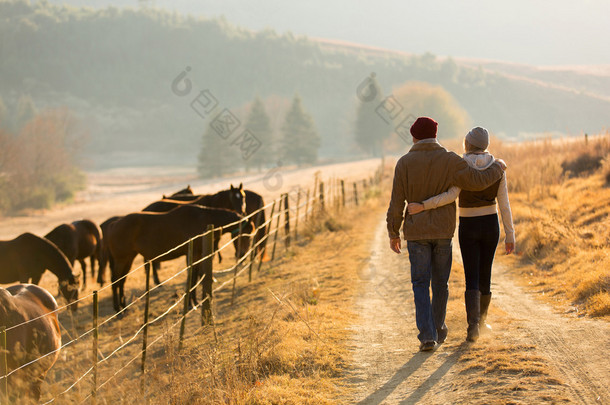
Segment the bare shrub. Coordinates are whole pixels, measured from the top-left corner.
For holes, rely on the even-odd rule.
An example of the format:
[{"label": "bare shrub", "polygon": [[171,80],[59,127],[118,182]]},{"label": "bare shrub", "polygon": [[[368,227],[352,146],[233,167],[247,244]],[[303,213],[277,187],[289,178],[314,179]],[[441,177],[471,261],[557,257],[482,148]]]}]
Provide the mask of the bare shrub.
[{"label": "bare shrub", "polygon": [[568,174],[569,177],[575,177],[589,174],[599,169],[602,165],[602,156],[586,151],[575,158],[562,162],[561,166],[564,174]]},{"label": "bare shrub", "polygon": [[8,132],[0,130],[0,196],[0,212],[13,212],[29,208],[47,208],[56,202],[70,199],[78,189],[84,186],[84,177],[79,168],[79,157],[85,138],[84,134],[74,118],[67,110],[49,110],[35,116],[21,128],[16,136]]}]

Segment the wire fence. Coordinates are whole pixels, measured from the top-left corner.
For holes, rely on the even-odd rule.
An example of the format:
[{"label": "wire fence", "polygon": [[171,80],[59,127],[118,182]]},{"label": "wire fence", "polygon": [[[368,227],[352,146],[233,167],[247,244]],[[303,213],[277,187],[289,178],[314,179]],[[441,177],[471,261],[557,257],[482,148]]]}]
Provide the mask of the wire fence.
[{"label": "wire fence", "polygon": [[[210,327],[216,336],[212,306],[215,294],[231,286],[231,306],[235,300],[237,280],[247,272],[251,282],[254,268],[258,272],[267,260],[271,266],[279,249],[289,250],[292,241],[299,241],[299,226],[302,231],[324,212],[333,211],[338,212],[348,206],[357,206],[368,197],[369,190],[381,180],[383,165],[372,178],[347,183],[344,179],[332,178],[323,183],[316,175],[313,189],[296,187],[223,229],[245,221],[251,221],[262,212],[270,211],[270,215],[251,232],[247,251],[227,268],[213,269],[213,259],[216,254],[244,240],[241,231],[216,250],[214,244],[215,231],[223,231],[210,225],[207,230],[149,261],[131,270],[123,277],[78,300],[79,305],[91,308],[89,321],[76,320],[66,304],[44,315],[0,330],[0,363],[1,368],[0,387],[3,400],[19,394],[10,379],[20,373],[19,379],[40,362],[59,353],[60,358],[47,377],[44,387],[43,404],[50,404],[70,394],[70,403],[95,402],[99,393],[129,367],[141,358],[140,371],[143,376],[146,372],[147,350],[172,334],[178,333],[178,350],[181,350],[189,319],[193,320],[192,313],[201,310],[199,318],[202,326]],[[6,342],[7,336],[44,317],[56,316],[60,313],[65,313],[70,322],[62,322],[63,334],[69,338],[60,348],[32,359],[11,370],[6,367],[8,353]],[[143,272],[146,280],[145,290],[133,297],[130,303],[119,311],[99,320],[99,297],[117,283],[138,272]],[[184,246],[188,248],[186,266],[180,269],[156,286],[150,288],[150,266],[156,260]],[[126,315],[139,310],[144,314],[136,325]],[[178,287],[177,278],[186,275],[186,284],[182,290],[172,290],[172,285]],[[194,243],[202,243],[202,257],[194,257]],[[192,279],[197,267],[202,271],[202,278]],[[196,292],[202,286],[202,299],[196,303]],[[105,338],[106,354],[102,352],[99,340]],[[151,317],[151,298],[154,302],[153,310],[160,313]],[[70,367],[61,367],[63,362]],[[214,281],[219,284],[212,288]],[[118,359],[109,365],[113,358]]]}]

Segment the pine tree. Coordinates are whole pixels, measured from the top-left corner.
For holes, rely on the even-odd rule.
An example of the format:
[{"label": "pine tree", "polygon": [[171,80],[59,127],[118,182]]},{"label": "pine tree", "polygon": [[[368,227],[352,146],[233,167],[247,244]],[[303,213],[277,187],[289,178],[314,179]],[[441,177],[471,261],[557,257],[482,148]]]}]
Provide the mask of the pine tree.
[{"label": "pine tree", "polygon": [[270,119],[266,112],[264,104],[258,96],[254,101],[246,122],[246,127],[261,143],[260,148],[249,157],[245,162],[246,168],[255,167],[260,171],[262,167],[272,162],[274,153],[273,152],[273,133],[270,122]]},{"label": "pine tree", "polygon": [[320,146],[320,137],[317,131],[312,117],[303,108],[301,98],[295,94],[292,105],[286,116],[282,129],[283,138],[282,141],[282,158],[284,163],[295,163],[299,165],[309,163],[316,163],[318,156],[318,150]]},{"label": "pine tree", "polygon": [[367,154],[374,156],[380,156],[382,153],[382,145],[384,140],[391,134],[394,124],[388,114],[384,112],[382,103],[384,99],[381,88],[373,74],[372,76],[366,79],[358,93],[359,97],[359,104],[357,108],[357,114],[354,131],[355,141]]},{"label": "pine tree", "polygon": [[203,135],[202,146],[198,158],[198,173],[200,177],[205,178],[219,177],[229,173],[237,171],[242,164],[242,160],[238,154],[238,149],[230,145],[229,141],[221,137],[211,125],[208,125]]}]

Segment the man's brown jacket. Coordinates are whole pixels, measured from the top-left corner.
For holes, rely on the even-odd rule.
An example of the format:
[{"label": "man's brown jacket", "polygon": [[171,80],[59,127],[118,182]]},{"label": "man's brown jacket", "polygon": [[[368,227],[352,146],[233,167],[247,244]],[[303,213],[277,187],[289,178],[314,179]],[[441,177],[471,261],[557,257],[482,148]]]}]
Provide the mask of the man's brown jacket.
[{"label": "man's brown jacket", "polygon": [[447,150],[434,140],[426,140],[415,143],[407,154],[401,157],[396,165],[391,198],[389,208],[387,212],[387,227],[390,238],[399,237],[400,226],[404,219],[403,231],[405,240],[442,239],[449,239],[453,237],[456,224],[456,202],[414,215],[405,214],[405,202],[421,202],[431,197],[444,192],[454,185],[464,190],[478,191],[486,188],[501,178],[503,171],[499,164],[495,163],[485,170],[480,171],[469,166],[467,162],[456,154]]}]

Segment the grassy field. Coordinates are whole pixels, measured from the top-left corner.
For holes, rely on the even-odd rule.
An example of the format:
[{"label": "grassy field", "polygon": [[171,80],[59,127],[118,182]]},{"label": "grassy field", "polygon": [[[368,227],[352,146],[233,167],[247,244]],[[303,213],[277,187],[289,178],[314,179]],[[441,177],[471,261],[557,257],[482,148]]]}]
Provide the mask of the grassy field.
[{"label": "grassy field", "polygon": [[[382,187],[369,190],[369,199],[339,213],[332,210],[301,228],[299,239],[279,255],[279,259],[263,266],[250,284],[242,277],[237,283],[237,298],[232,306],[230,288],[215,294],[215,327],[202,326],[197,316],[189,317],[183,350],[178,351],[178,328],[169,329],[179,317],[178,310],[169,319],[150,328],[151,339],[163,335],[149,350],[146,374],[142,377],[139,367],[140,340],[129,346],[117,358],[100,365],[98,384],[115,375],[98,393],[98,400],[104,403],[136,403],[146,394],[153,403],[308,404],[341,403],[351,386],[344,379],[352,358],[348,345],[351,334],[350,326],[359,321],[352,304],[360,289],[358,275],[367,262],[374,229],[387,206],[391,165],[388,161]],[[522,283],[541,292],[540,296],[560,306],[569,306],[580,313],[607,318],[610,312],[609,241],[608,216],[610,212],[609,166],[604,159],[610,150],[608,134],[587,141],[550,141],[513,145],[492,141],[491,152],[507,161],[510,195],[516,227],[518,255],[498,257],[500,262],[511,267]],[[514,333],[515,317],[494,306],[489,309],[495,332],[493,337],[483,337],[477,345],[464,345],[460,334],[465,335],[465,315],[463,305],[463,271],[457,262],[452,273],[447,321],[453,337],[443,346],[455,353],[458,378],[442,380],[440,389],[481,394],[472,403],[495,403],[518,402],[525,395],[534,400],[560,403],[568,401],[564,382],[531,345]],[[62,352],[62,367],[53,368],[48,381],[73,381],[90,367],[91,339],[75,342],[76,349]],[[137,302],[124,317],[104,325],[105,342],[99,351],[106,357],[116,345],[129,341],[134,326],[142,323],[142,305]],[[152,316],[161,314],[164,303],[176,298],[185,281],[179,277],[155,292]],[[90,327],[90,314],[80,310],[76,319],[67,313],[61,315],[66,335],[78,336]],[[55,403],[80,403],[90,393],[91,375]],[[59,394],[68,386],[49,383],[43,390],[49,398]],[[162,280],[184,266],[177,261],[163,266]],[[105,295],[100,302],[100,314],[112,314],[110,297]],[[142,274],[132,276],[133,285],[143,285]],[[127,290],[128,297],[137,297],[142,291],[134,288]]]},{"label": "grassy field", "polygon": [[546,141],[514,145],[492,145],[492,152],[506,160],[510,166],[507,172],[509,183],[511,203],[516,230],[518,256],[503,258],[504,262],[516,268],[526,283],[535,286],[544,296],[562,306],[571,305],[574,311],[592,316],[609,318],[610,309],[610,132],[591,137],[586,141],[582,138],[575,140]]}]

